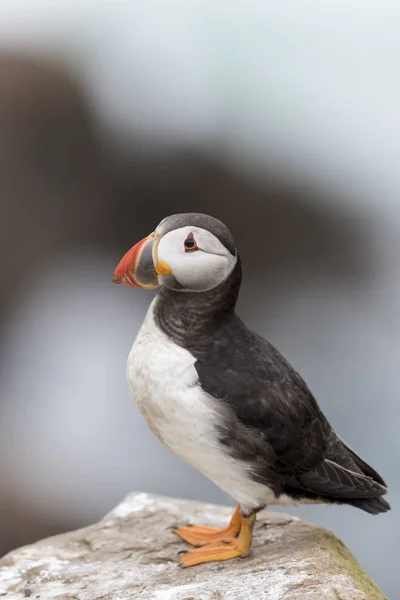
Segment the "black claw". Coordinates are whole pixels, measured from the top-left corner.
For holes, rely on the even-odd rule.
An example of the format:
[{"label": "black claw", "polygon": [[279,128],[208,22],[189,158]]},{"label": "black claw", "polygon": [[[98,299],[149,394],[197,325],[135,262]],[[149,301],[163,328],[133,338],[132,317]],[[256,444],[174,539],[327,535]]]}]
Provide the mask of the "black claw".
[{"label": "black claw", "polygon": [[182,550],[178,552],[177,555],[179,556],[187,553],[189,551],[187,550]]}]

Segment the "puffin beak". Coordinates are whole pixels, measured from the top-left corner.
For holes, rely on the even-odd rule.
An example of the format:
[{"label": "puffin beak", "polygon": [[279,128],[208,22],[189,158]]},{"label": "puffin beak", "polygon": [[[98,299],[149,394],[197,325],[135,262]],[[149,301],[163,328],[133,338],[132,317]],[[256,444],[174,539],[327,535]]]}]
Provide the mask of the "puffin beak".
[{"label": "puffin beak", "polygon": [[160,238],[158,234],[152,233],[132,247],[124,256],[116,268],[112,279],[112,283],[144,288],[148,289],[152,289],[159,286],[158,276],[156,270],[157,262],[157,249]]}]

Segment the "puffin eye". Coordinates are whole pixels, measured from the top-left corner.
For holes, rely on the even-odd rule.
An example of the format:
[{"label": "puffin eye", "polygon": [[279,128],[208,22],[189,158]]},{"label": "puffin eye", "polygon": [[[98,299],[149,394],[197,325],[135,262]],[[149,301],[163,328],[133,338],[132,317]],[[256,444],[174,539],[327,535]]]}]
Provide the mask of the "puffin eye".
[{"label": "puffin eye", "polygon": [[185,252],[188,252],[193,251],[198,249],[198,247],[195,239],[193,233],[189,233],[187,237],[184,242],[184,246]]}]

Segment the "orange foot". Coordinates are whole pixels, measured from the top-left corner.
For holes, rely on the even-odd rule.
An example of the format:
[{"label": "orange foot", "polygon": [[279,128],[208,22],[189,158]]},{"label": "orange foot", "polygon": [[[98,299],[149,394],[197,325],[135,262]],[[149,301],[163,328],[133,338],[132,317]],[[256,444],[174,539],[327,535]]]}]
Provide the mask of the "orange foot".
[{"label": "orange foot", "polygon": [[242,522],[241,520],[240,505],[238,505],[227,527],[222,529],[214,528],[206,526],[194,525],[173,529],[172,532],[175,533],[188,543],[194,546],[200,546],[214,542],[220,541],[227,538],[234,538],[239,534]]},{"label": "orange foot", "polygon": [[238,557],[245,557],[249,553],[252,542],[252,532],[256,518],[255,514],[248,517],[241,516],[241,525],[239,537],[207,543],[203,546],[199,548],[182,553],[180,560],[180,566],[184,568],[204,563],[216,561],[223,561]]}]

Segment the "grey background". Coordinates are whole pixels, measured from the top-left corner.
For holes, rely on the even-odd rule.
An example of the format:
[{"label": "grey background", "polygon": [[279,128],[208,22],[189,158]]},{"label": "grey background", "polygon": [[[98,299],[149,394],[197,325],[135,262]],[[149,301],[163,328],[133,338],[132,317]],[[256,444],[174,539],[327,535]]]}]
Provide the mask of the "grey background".
[{"label": "grey background", "polygon": [[200,210],[218,216],[231,227],[242,255],[246,272],[238,310],[248,323],[274,343],[303,375],[337,431],[389,481],[392,513],[374,518],[352,508],[303,507],[295,513],[337,532],[390,598],[398,597],[399,469],[398,417],[399,311],[400,158],[399,4],[394,2],[274,2],[148,1],[12,1],[0,4],[0,490],[0,552],[52,533],[85,524],[99,518],[133,488],[223,503],[232,501],[167,451],[147,429],[131,399],[125,381],[125,360],[152,295],[111,285],[111,275],[122,254],[171,212]]}]

